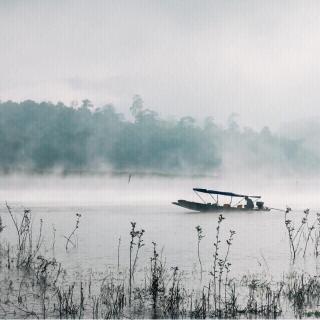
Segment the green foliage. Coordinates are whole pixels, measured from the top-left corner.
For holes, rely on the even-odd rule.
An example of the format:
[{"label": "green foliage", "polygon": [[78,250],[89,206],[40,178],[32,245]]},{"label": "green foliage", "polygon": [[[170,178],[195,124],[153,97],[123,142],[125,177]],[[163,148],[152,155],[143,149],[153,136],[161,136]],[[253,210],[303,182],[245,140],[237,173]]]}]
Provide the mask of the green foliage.
[{"label": "green foliage", "polygon": [[141,97],[135,96],[130,110],[134,118],[133,122],[127,120],[110,105],[96,109],[89,100],[84,100],[78,109],[59,103],[55,105],[49,102],[37,103],[29,100],[19,103],[11,102],[0,102],[0,172],[22,171],[41,172],[59,169],[64,172],[97,170],[101,169],[172,173],[202,174],[207,172],[217,170],[229,155],[240,162],[243,157],[248,165],[258,168],[268,165],[275,165],[283,164],[288,167],[296,169],[306,166],[317,167],[319,159],[311,151],[305,152],[301,141],[281,138],[273,134],[265,127],[260,133],[250,129],[241,129],[236,122],[235,116],[230,117],[227,128],[218,127],[211,118],[207,118],[201,127],[192,117],[186,117],[176,120],[163,120],[154,111],[144,108]]}]

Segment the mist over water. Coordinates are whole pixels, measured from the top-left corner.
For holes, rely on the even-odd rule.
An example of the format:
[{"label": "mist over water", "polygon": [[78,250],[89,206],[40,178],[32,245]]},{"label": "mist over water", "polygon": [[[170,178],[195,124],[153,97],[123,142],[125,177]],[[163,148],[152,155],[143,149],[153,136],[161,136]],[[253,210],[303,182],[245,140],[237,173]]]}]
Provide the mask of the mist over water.
[{"label": "mist over water", "polygon": [[[313,130],[313,139],[307,126],[302,126],[299,134],[292,134],[294,124],[279,132],[272,132],[267,126],[257,130],[247,127],[239,127],[236,114],[231,114],[226,124],[220,124],[210,117],[197,122],[194,118],[186,116],[179,119],[165,118],[144,106],[141,96],[135,96],[130,109],[133,118],[129,121],[110,104],[98,109],[88,100],[84,100],[81,105],[67,106],[61,103],[55,105],[47,102],[37,103],[29,100],[19,103],[9,101],[0,103],[0,146],[2,153],[0,160],[0,173],[74,173],[97,174],[111,172],[137,174],[155,173],[163,175],[186,175],[230,177],[242,175],[253,176],[271,176],[275,178],[292,176],[305,177],[320,173],[320,150],[314,136],[320,136],[320,132]],[[317,128],[316,120],[312,127]]]},{"label": "mist over water", "polygon": [[[139,318],[151,314],[167,317],[252,317],[289,316],[283,308],[296,309],[292,316],[319,316],[320,195],[320,90],[319,2],[279,1],[197,1],[192,0],[86,1],[4,1],[0,2],[0,33],[4,50],[0,50],[0,262],[0,316],[49,318],[50,313],[75,317],[94,317]],[[235,211],[239,199],[219,196],[219,205],[230,204],[233,210],[219,212],[196,212],[174,205],[177,200],[212,203],[216,200],[208,194],[195,194],[192,188],[203,188],[261,197],[267,210]]]},{"label": "mist over water", "polygon": [[214,176],[210,177],[163,177],[148,175],[142,177],[133,175],[129,179],[129,175],[114,176],[110,175],[82,176],[73,175],[68,176],[54,175],[12,175],[2,176],[0,180],[0,197],[2,201],[7,201],[11,203],[19,203],[27,205],[41,204],[50,205],[59,204],[69,206],[103,205],[132,204],[150,204],[165,205],[179,199],[190,199],[196,201],[200,201],[191,188],[196,187],[210,188],[212,189],[252,195],[261,195],[267,206],[280,208],[284,209],[287,205],[298,210],[308,208],[316,210],[320,209],[320,203],[318,197],[320,190],[320,182],[318,178],[298,178],[294,177],[277,179],[252,174],[251,176],[241,175],[223,178]]},{"label": "mist over water", "polygon": [[[202,244],[202,248],[204,264],[208,267],[212,260],[213,245],[218,214],[214,213],[197,213],[172,205],[171,202],[180,199],[200,201],[191,189],[197,187],[261,195],[266,206],[284,209],[289,205],[295,212],[294,216],[297,221],[301,218],[303,209],[310,208],[312,217],[320,207],[318,197],[320,185],[317,179],[296,180],[292,179],[225,179],[214,177],[175,178],[148,176],[142,177],[132,176],[129,184],[127,176],[115,177],[110,175],[91,177],[70,176],[66,177],[56,176],[3,176],[0,181],[1,215],[8,228],[5,237],[14,242],[15,233],[4,203],[5,199],[12,206],[16,215],[21,214],[23,208],[31,208],[35,220],[34,231],[42,218],[44,222],[45,245],[48,254],[53,254],[50,249],[53,238],[53,226],[56,230],[55,257],[62,262],[69,271],[86,272],[91,269],[103,271],[107,268],[115,268],[117,261],[117,247],[121,236],[121,252],[120,259],[123,266],[127,266],[128,256],[130,221],[136,221],[138,228],[145,228],[145,246],[141,253],[141,267],[144,262],[148,263],[152,250],[152,241],[157,242],[163,253],[169,266],[177,266],[191,274],[197,266],[195,226],[199,225],[203,228],[206,236]],[[239,274],[250,272],[267,272],[277,275],[288,268],[289,254],[283,211],[240,213],[239,212],[225,213],[226,220],[223,225],[223,233],[226,237],[230,229],[237,231],[231,255],[234,273]],[[76,212],[82,215],[78,232],[78,247],[66,253],[64,236],[71,232],[75,222]],[[220,201],[228,203],[230,199],[221,197]],[[308,268],[314,267],[309,263]]]},{"label": "mist over water", "polygon": [[[147,264],[152,253],[152,241],[157,242],[169,266],[177,266],[191,275],[196,269],[197,265],[195,226],[200,225],[206,235],[202,243],[203,262],[207,269],[211,262],[218,215],[214,213],[197,213],[175,206],[171,203],[178,200],[202,201],[191,190],[196,187],[253,195],[261,195],[266,206],[283,210],[288,206],[293,209],[295,220],[300,221],[304,209],[310,208],[313,218],[320,207],[318,197],[319,191],[320,153],[307,128],[302,126],[300,132],[293,135],[289,125],[277,134],[266,127],[259,131],[239,126],[235,115],[231,115],[227,124],[221,126],[208,117],[202,124],[189,117],[178,119],[164,119],[151,110],[144,107],[142,99],[136,95],[131,106],[132,120],[127,120],[111,106],[96,109],[87,99],[78,107],[68,107],[62,104],[36,103],[32,101],[0,103],[0,145],[5,151],[0,159],[0,168],[3,174],[0,179],[0,213],[7,228],[4,238],[10,242],[16,241],[13,226],[5,207],[6,200],[16,215],[22,214],[24,208],[30,208],[35,219],[34,230],[38,229],[41,218],[44,222],[45,248],[47,254],[54,255],[68,270],[87,273],[90,269],[100,271],[116,267],[118,242],[121,237],[120,259],[123,266],[127,267],[130,224],[134,220],[138,227],[145,229],[145,244],[140,259]],[[288,268],[288,246],[283,212],[274,210],[270,212],[239,212],[225,213],[226,220],[223,225],[223,233],[226,238],[229,230],[236,230],[236,235],[231,257],[235,274],[251,272],[267,272],[273,275],[280,274]],[[81,214],[80,226],[77,232],[78,248],[65,252],[65,237],[73,230],[77,213]],[[54,253],[51,249],[54,239],[54,230],[56,230],[56,241]],[[229,203],[230,199],[221,197],[220,203]],[[212,202],[211,198],[204,201]]]},{"label": "mist over water", "polygon": [[[279,132],[273,132],[267,127],[257,130],[239,126],[236,115],[231,115],[225,125],[217,124],[210,117],[199,123],[189,116],[178,119],[163,119],[153,111],[145,107],[141,98],[135,95],[131,108],[132,120],[127,120],[110,105],[97,109],[86,99],[81,106],[68,107],[62,104],[38,103],[29,100],[21,103],[8,102],[0,103],[0,144],[5,151],[0,159],[1,176],[0,181],[0,213],[7,231],[4,238],[10,242],[16,241],[13,226],[5,206],[6,200],[16,215],[22,214],[24,208],[32,209],[35,230],[39,229],[40,218],[44,221],[45,253],[56,257],[69,271],[86,274],[90,270],[103,271],[107,268],[114,269],[117,263],[117,247],[121,237],[120,260],[122,266],[127,267],[130,225],[132,221],[145,230],[145,245],[141,253],[140,266],[148,264],[154,240],[162,250],[169,266],[178,266],[190,276],[196,273],[197,263],[195,226],[201,225],[206,236],[202,243],[203,261],[205,268],[209,268],[211,262],[218,215],[214,213],[197,213],[175,206],[171,203],[178,200],[201,201],[191,189],[197,187],[253,195],[261,195],[266,206],[283,210],[288,206],[293,209],[295,221],[301,219],[304,209],[310,208],[313,219],[320,208],[318,197],[320,189],[320,153],[314,139],[310,139],[310,126],[304,126],[294,135],[290,124]],[[250,272],[266,272],[273,275],[279,275],[288,268],[289,254],[283,211],[274,210],[270,212],[239,212],[225,213],[226,220],[223,225],[223,236],[227,237],[229,230],[236,230],[236,235],[231,256],[234,273],[240,275]],[[77,232],[77,247],[65,252],[65,237],[74,229],[77,213],[81,214],[80,226]],[[229,203],[230,199],[221,197],[220,204]],[[54,253],[51,247],[55,237],[56,241]],[[309,263],[307,267],[312,270],[313,264]],[[211,197],[204,201],[212,202]]]}]

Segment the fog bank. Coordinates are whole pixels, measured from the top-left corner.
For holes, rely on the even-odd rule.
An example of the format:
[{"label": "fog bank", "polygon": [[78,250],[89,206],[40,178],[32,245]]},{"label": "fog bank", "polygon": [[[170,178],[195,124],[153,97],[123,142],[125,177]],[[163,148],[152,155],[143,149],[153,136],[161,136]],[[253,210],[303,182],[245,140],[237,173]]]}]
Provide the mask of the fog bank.
[{"label": "fog bank", "polygon": [[106,172],[135,174],[150,173],[169,175],[211,175],[215,176],[240,174],[265,175],[308,175],[318,173],[320,169],[319,161],[320,155],[319,149],[315,148],[309,136],[300,137],[288,131],[277,133],[273,132],[267,127],[257,130],[239,126],[236,115],[231,115],[225,125],[218,124],[211,118],[204,119],[201,123],[188,116],[177,119],[164,119],[155,112],[145,107],[140,96],[135,96],[130,109],[132,120],[128,120],[111,105],[96,109],[89,100],[85,100],[79,105],[67,106],[61,103],[55,105],[48,102],[37,103],[29,100],[19,103],[9,101],[0,103],[0,172],[5,173],[49,173],[58,172],[66,174],[75,173],[92,174]]}]

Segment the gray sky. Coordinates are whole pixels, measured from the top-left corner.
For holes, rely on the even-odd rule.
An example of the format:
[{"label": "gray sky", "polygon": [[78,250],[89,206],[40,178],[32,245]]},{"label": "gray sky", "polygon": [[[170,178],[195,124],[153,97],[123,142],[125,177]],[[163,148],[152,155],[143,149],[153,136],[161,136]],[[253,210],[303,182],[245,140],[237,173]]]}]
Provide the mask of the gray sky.
[{"label": "gray sky", "polygon": [[0,0],[0,100],[22,100],[27,99],[71,102],[87,98],[98,104],[113,103],[119,111],[127,113],[133,96],[138,93],[143,97],[146,106],[158,111],[163,117],[189,115],[201,118],[212,116],[219,121],[224,121],[231,112],[239,113],[241,123],[260,127],[264,125],[277,126],[282,122],[320,115],[320,2],[316,1],[247,1],[243,0],[205,1],[173,0],[145,1],[51,0]]}]

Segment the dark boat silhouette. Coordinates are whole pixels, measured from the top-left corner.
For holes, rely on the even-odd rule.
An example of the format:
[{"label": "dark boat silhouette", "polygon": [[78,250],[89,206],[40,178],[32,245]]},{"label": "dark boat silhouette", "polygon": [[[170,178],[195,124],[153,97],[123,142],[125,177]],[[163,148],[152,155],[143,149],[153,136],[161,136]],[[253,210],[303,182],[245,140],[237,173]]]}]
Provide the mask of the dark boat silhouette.
[{"label": "dark boat silhouette", "polygon": [[[261,199],[261,196],[253,196],[240,194],[236,194],[232,192],[228,192],[212,190],[205,189],[199,188],[194,188],[193,190],[202,201],[203,203],[184,200],[179,200],[176,202],[171,202],[175,205],[195,211],[202,212],[208,212],[231,211],[270,211],[271,209],[264,206],[264,202],[255,200],[257,199]],[[225,203],[222,205],[219,204],[219,196],[225,196],[230,197],[229,203]],[[208,194],[214,202],[207,202],[201,197],[199,193]],[[232,203],[234,198],[241,198],[233,205]],[[243,201],[247,201],[245,205],[242,204]]]}]

